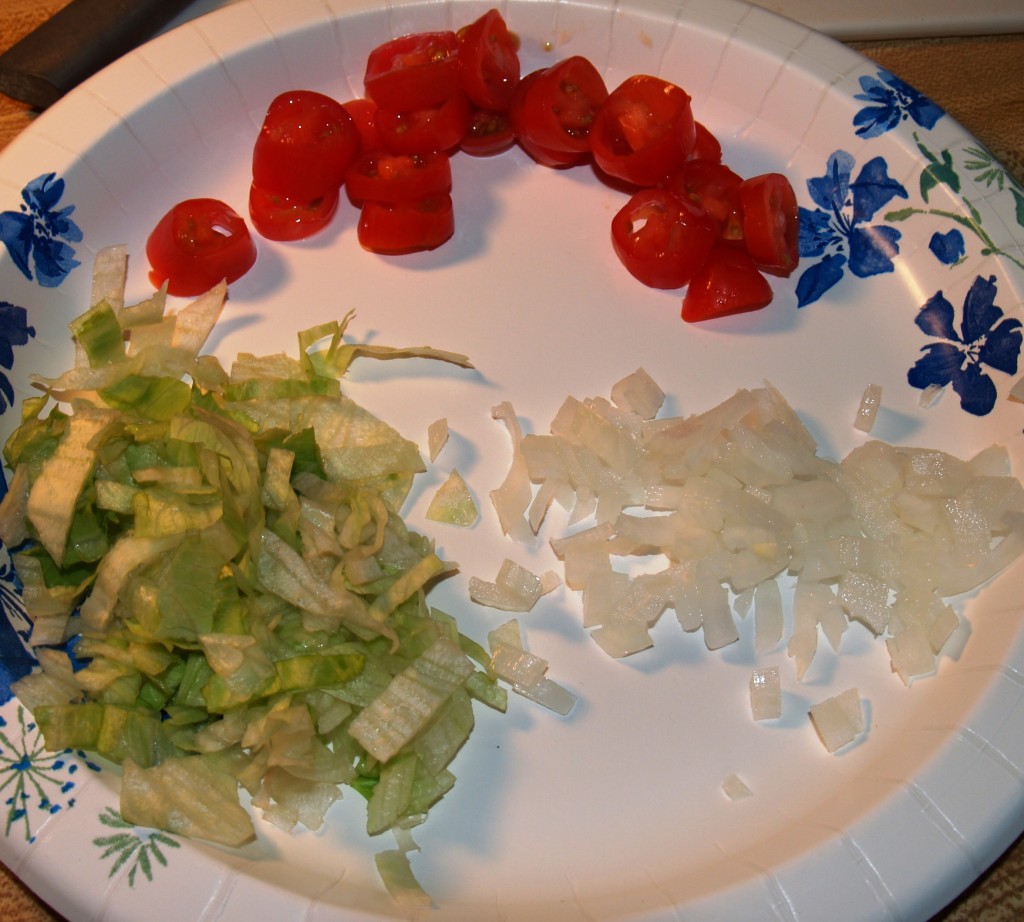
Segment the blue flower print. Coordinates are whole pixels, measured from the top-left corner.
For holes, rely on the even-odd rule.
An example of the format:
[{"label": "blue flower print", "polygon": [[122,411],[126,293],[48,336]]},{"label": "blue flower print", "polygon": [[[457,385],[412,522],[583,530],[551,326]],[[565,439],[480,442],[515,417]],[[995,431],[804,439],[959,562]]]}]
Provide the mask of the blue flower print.
[{"label": "blue flower print", "polygon": [[987,415],[993,409],[997,396],[995,383],[985,371],[986,367],[1011,375],[1017,372],[1019,354],[1023,339],[1020,320],[1005,317],[1002,309],[995,304],[996,290],[995,278],[977,276],[964,301],[959,333],[955,328],[955,309],[940,290],[924,304],[915,318],[916,325],[926,334],[939,340],[921,348],[924,354],[908,372],[908,384],[922,390],[931,386],[945,387],[950,384],[959,396],[962,410],[977,416]]},{"label": "blue flower print", "polygon": [[22,192],[23,203],[19,211],[5,211],[0,214],[0,237],[16,266],[31,281],[35,269],[35,280],[43,287],[56,287],[80,263],[74,258],[75,250],[70,244],[83,240],[83,233],[70,216],[76,208],[72,205],[57,208],[65,189],[64,180],[56,178],[55,172],[40,176],[26,185]]},{"label": "blue flower print", "polygon": [[933,255],[942,263],[946,265],[955,265],[965,256],[966,250],[964,238],[961,232],[954,228],[944,234],[937,232],[933,234],[929,243],[929,248]]},{"label": "blue flower print", "polygon": [[[0,300],[0,367],[9,371],[13,366],[14,358],[13,347],[25,345],[30,337],[35,337],[35,328],[27,324],[27,313],[25,309]],[[14,390],[6,374],[0,371],[0,414],[14,403]]]},{"label": "blue flower print", "polygon": [[907,191],[901,184],[889,177],[885,158],[876,157],[864,164],[855,180],[851,179],[856,160],[846,151],[838,150],[830,156],[824,176],[807,181],[807,186],[812,200],[818,207],[813,211],[800,206],[799,248],[801,257],[819,259],[801,274],[797,284],[798,306],[803,307],[817,300],[842,279],[847,266],[854,275],[861,278],[893,271],[893,259],[899,252],[900,232],[891,226],[868,224],[877,212],[895,197],[908,198]]},{"label": "blue flower print", "polygon": [[866,138],[874,138],[897,127],[901,122],[910,119],[923,128],[931,129],[944,114],[943,110],[924,95],[886,70],[879,69],[876,76],[862,76],[859,81],[862,92],[853,98],[871,104],[858,111],[853,120],[856,135]]}]

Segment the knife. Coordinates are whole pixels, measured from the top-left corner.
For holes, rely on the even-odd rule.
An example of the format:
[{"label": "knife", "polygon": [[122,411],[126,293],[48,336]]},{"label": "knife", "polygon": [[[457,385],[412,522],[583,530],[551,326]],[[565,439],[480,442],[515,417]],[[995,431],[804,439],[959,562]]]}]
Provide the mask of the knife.
[{"label": "knife", "polygon": [[74,0],[0,56],[0,93],[40,109],[47,108],[88,77],[151,37],[186,7],[193,0]]}]

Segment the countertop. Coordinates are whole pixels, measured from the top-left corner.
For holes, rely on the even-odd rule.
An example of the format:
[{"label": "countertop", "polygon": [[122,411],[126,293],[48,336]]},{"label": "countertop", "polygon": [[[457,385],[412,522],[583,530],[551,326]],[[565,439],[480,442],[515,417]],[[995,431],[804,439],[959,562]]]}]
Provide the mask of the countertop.
[{"label": "countertop", "polygon": [[[974,35],[853,41],[847,44],[926,94],[984,144],[1007,169],[1024,182],[1024,34]],[[1014,922],[1024,917],[1024,837],[1020,839],[966,892],[931,922]],[[0,5],[0,53],[65,4],[67,0],[4,0]],[[0,863],[0,918],[8,922],[52,922],[61,920]],[[0,150],[31,124],[35,114],[28,106],[0,95]]]}]

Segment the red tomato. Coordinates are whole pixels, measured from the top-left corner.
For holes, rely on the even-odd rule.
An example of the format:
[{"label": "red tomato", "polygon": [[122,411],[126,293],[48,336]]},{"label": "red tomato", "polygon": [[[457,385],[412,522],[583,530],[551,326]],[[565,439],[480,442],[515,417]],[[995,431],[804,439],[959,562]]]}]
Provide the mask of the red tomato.
[{"label": "red tomato", "polygon": [[259,188],[254,184],[250,186],[249,213],[255,230],[265,238],[277,241],[292,241],[309,237],[323,229],[329,224],[336,211],[339,200],[339,191],[335,189],[312,201],[299,201]]},{"label": "red tomato", "polygon": [[761,273],[743,247],[733,244],[721,244],[715,248],[693,277],[683,298],[681,316],[684,321],[695,322],[764,308],[772,299],[772,291],[768,281]]},{"label": "red tomato", "polygon": [[595,162],[608,175],[638,186],[655,185],[669,175],[687,159],[694,147],[696,132],[689,95],[680,88],[657,77],[635,74],[610,93],[607,100],[598,113],[590,133],[590,142]]},{"label": "red tomato", "polygon": [[695,141],[693,149],[690,154],[690,159],[696,159],[714,162],[722,162],[722,150],[721,145],[716,136],[700,122],[695,122]]},{"label": "red tomato", "polygon": [[613,218],[611,227],[613,247],[620,260],[631,274],[648,286],[663,289],[673,289],[685,286],[710,253],[718,237],[717,225],[709,215],[698,207],[665,189],[653,188],[637,191]]},{"label": "red tomato", "polygon": [[501,112],[508,111],[521,74],[517,39],[508,31],[505,21],[496,9],[491,9],[470,25],[459,31],[459,45],[458,58],[461,86],[473,103],[483,109]]},{"label": "red tomato", "polygon": [[435,106],[451,96],[459,86],[458,37],[451,31],[417,33],[396,38],[377,47],[368,56],[364,77],[365,94],[380,106],[397,110],[412,110]]},{"label": "red tomato", "polygon": [[360,150],[372,150],[380,147],[381,143],[375,122],[378,106],[370,99],[364,97],[350,100],[342,104],[343,108],[348,112],[360,137]]},{"label": "red tomato", "polygon": [[508,113],[476,108],[474,108],[469,126],[461,142],[461,149],[468,154],[476,156],[491,156],[505,151],[515,143],[514,131]]},{"label": "red tomato", "polygon": [[366,249],[379,254],[397,255],[436,248],[449,239],[454,232],[454,217],[451,197],[446,193],[426,197],[416,202],[394,204],[368,201],[362,205],[357,231],[359,242]]},{"label": "red tomato", "polygon": [[589,133],[600,108],[608,97],[607,89],[600,74],[590,61],[580,56],[573,56],[542,70],[533,72],[520,82],[520,90],[514,97],[511,110],[516,137],[528,151],[532,148],[557,154],[574,154],[580,160],[589,154]]},{"label": "red tomato", "polygon": [[408,154],[425,154],[430,152],[452,150],[460,144],[470,125],[472,117],[472,106],[463,92],[457,91],[438,106],[412,110],[394,110],[382,107],[377,111],[376,124],[382,146],[393,153]]},{"label": "red tomato", "polygon": [[699,205],[715,219],[719,226],[722,237],[731,240],[741,239],[743,235],[739,191],[743,179],[724,164],[705,160],[688,160],[670,176],[664,186],[680,196],[686,198]]},{"label": "red tomato", "polygon": [[375,150],[362,153],[353,164],[346,177],[346,186],[349,196],[356,202],[371,201],[393,203],[409,202],[452,191],[452,176],[449,157],[444,153],[434,152],[422,155],[392,154],[383,150]]},{"label": "red tomato", "polygon": [[799,261],[799,212],[794,190],[786,177],[778,173],[767,173],[747,179],[740,185],[739,194],[742,211],[743,234],[747,249],[757,266],[763,271],[782,276],[789,276]]},{"label": "red tomato", "polygon": [[147,240],[146,253],[151,266],[150,281],[158,288],[167,280],[169,294],[177,296],[194,296],[202,294],[223,280],[234,282],[252,266],[256,258],[256,247],[244,220],[224,202],[214,199],[200,198],[180,202],[162,217]]},{"label": "red tomato", "polygon": [[359,134],[350,115],[340,103],[320,93],[300,90],[281,94],[271,102],[254,146],[252,168],[254,182],[263,189],[271,190],[299,201],[311,200],[339,187],[349,164],[359,149]]}]

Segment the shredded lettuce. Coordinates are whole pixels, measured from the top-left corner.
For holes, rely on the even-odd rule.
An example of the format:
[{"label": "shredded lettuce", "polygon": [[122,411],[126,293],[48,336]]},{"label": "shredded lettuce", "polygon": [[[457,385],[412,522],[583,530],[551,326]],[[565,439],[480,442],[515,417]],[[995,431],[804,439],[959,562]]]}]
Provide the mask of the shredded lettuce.
[{"label": "shredded lettuce", "polygon": [[[69,325],[76,345],[76,366],[54,379],[36,378],[44,396],[24,403],[22,423],[3,446],[12,484],[0,507],[0,537],[13,547],[42,667],[14,687],[33,712],[48,748],[88,750],[122,766],[121,811],[127,820],[235,847],[253,839],[254,826],[238,795],[245,789],[255,810],[282,828],[317,827],[346,786],[367,797],[367,831],[373,835],[414,825],[456,782],[449,765],[473,729],[473,700],[504,711],[506,701],[483,647],[459,633],[453,618],[426,605],[427,589],[455,566],[438,557],[430,540],[408,529],[399,510],[423,461],[416,445],[341,393],[339,380],[355,358],[418,356],[469,365],[465,357],[429,348],[400,349],[348,344],[342,337],[352,316],[299,333],[299,357],[240,355],[229,371],[201,350],[225,303],[223,285],[172,314],[162,291],[140,304],[124,306],[124,252],[116,247],[98,256],[92,307]],[[387,886],[404,894],[418,892],[404,850],[380,858]],[[62,645],[77,636],[74,663]]]}]

